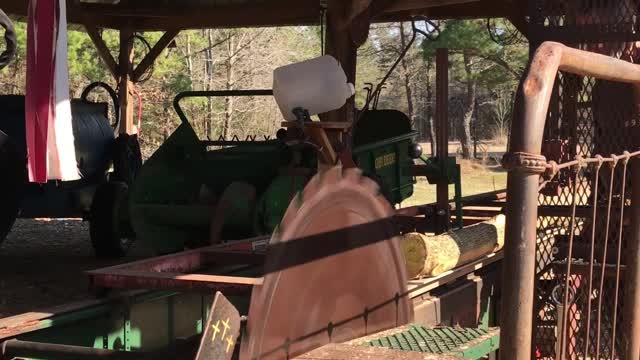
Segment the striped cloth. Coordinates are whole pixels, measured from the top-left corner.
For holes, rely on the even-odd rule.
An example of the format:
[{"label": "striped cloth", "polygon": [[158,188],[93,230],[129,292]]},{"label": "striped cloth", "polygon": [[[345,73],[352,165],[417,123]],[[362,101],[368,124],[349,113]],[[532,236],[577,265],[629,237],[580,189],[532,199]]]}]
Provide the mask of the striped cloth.
[{"label": "striped cloth", "polygon": [[73,180],[80,179],[76,162],[69,95],[67,53],[66,9],[65,0],[30,0],[29,4],[27,36],[26,124],[29,178],[31,182],[45,183],[49,180]]}]

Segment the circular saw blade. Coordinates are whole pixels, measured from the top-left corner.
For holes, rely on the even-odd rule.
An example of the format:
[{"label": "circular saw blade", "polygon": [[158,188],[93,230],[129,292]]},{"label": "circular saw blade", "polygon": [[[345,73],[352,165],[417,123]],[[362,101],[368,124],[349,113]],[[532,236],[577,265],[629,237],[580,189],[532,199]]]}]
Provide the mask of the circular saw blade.
[{"label": "circular saw blade", "polygon": [[289,205],[277,234],[272,239],[265,262],[265,273],[263,285],[253,288],[246,333],[243,341],[241,359],[283,359],[298,355],[331,342],[345,341],[407,323],[412,319],[412,308],[406,293],[407,279],[403,256],[392,219],[393,210],[390,204],[380,195],[375,181],[362,177],[358,169],[343,170],[337,166],[315,177],[307,184],[302,194]]}]

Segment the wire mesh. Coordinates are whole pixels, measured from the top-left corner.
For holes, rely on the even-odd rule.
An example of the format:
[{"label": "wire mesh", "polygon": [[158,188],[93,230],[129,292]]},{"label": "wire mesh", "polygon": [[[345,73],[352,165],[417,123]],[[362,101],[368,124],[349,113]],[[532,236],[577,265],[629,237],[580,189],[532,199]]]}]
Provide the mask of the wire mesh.
[{"label": "wire mesh", "polygon": [[[636,107],[638,96],[633,86],[559,72],[552,93],[544,134],[543,153],[548,159],[565,165],[552,180],[548,180],[541,188],[539,199],[536,293],[534,316],[534,341],[539,359],[615,359],[621,344],[621,310],[623,306],[625,253],[628,226],[623,220],[630,192],[628,160],[638,154],[623,155],[625,151],[633,151],[640,146],[640,121]],[[529,37],[533,48],[545,41],[559,41],[569,46],[635,62],[640,59],[636,43],[640,38],[639,24],[640,0],[536,0],[529,3]]]},{"label": "wire mesh", "polygon": [[[560,172],[571,171],[574,180],[561,190],[565,197],[540,195],[540,201],[556,205],[542,207],[539,213],[538,262],[536,284],[537,301],[535,312],[534,336],[538,354],[541,358],[596,359],[615,359],[617,350],[622,344],[621,332],[624,285],[623,273],[626,263],[624,258],[625,240],[629,220],[624,214],[629,205],[629,161],[640,158],[640,151],[605,157],[578,158],[574,161],[560,165]],[[566,214],[559,216],[548,216],[547,213]],[[546,186],[555,186],[549,181]]]}]

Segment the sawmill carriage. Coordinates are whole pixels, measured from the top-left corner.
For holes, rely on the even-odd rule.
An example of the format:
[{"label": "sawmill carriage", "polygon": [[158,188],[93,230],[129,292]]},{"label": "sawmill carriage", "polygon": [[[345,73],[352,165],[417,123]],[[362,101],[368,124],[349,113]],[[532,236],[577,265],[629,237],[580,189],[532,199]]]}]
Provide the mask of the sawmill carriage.
[{"label": "sawmill carriage", "polygon": [[[355,48],[365,40],[370,21],[408,20],[416,14],[440,17],[508,17],[531,41],[533,59],[519,89],[509,148],[502,165],[509,171],[508,202],[501,193],[463,199],[454,208],[466,225],[465,207],[474,215],[500,212],[506,202],[505,252],[492,252],[412,280],[407,279],[407,255],[396,235],[414,231],[442,233],[459,224],[452,218],[448,187],[457,177],[446,150],[447,50],[438,50],[436,118],[439,143],[437,157],[417,166],[410,161],[419,154],[411,142],[412,132],[401,113],[384,110],[369,112],[372,126],[355,112],[353,98],[343,107],[323,115],[321,122],[292,121],[274,140],[257,143],[209,143],[196,138],[182,113],[183,124],[140,172],[139,182],[130,193],[130,217],[146,242],[163,233],[157,252],[178,251],[200,231],[209,242],[258,235],[248,240],[237,240],[89,272],[93,289],[147,289],[141,293],[128,293],[43,314],[28,314],[0,321],[4,356],[75,356],[193,357],[199,341],[198,358],[224,358],[233,347],[239,357],[289,358],[331,342],[344,344],[320,348],[311,358],[345,358],[354,353],[367,353],[373,357],[412,356],[383,348],[431,352],[476,359],[494,351],[500,338],[500,356],[511,359],[548,358],[639,358],[638,309],[638,213],[633,185],[637,184],[634,88],[640,80],[638,67],[610,56],[634,60],[635,14],[639,5],[632,1],[477,1],[467,3],[415,1],[327,2],[327,52],[339,60],[350,83],[355,77]],[[319,4],[281,1],[290,11],[276,11],[276,4],[215,4],[192,13],[177,12],[170,5],[130,1],[117,4],[72,3],[69,13],[72,22],[81,11],[97,18],[85,27],[99,48],[104,48],[95,26],[121,28],[121,40],[127,40],[134,30],[171,28],[135,70],[128,63],[128,41],[122,41],[119,66],[108,52],[100,51],[104,61],[125,89],[177,34],[175,28],[311,24],[319,22]],[[219,180],[202,169],[223,164],[225,158],[250,162],[254,153],[267,149],[275,169]],[[438,203],[395,211],[391,206],[409,196],[414,175],[427,176],[438,186]],[[215,189],[217,199],[242,194],[231,222],[210,222],[217,209],[193,202],[203,185]],[[123,134],[131,131],[130,94],[125,90],[119,98]],[[477,238],[482,231],[501,232],[494,222],[452,233],[459,238]],[[194,183],[173,193],[164,193],[185,173]],[[393,120],[398,136],[381,136],[379,122]],[[608,56],[576,50],[545,40],[555,40]],[[127,351],[158,349],[172,343],[160,353],[140,354]],[[299,182],[273,180],[292,175],[305,177]],[[23,5],[11,4],[10,13],[25,14]],[[249,188],[231,184],[254,176]],[[350,127],[351,147],[339,141]],[[278,166],[292,158],[308,160],[291,166]],[[218,336],[222,330],[234,333],[225,344]],[[264,207],[265,198],[286,206]],[[445,243],[452,234],[429,239]],[[314,156],[290,156],[298,150]],[[207,144],[223,148],[208,153]],[[294,138],[297,148],[285,145]],[[505,273],[499,282],[500,265]],[[384,167],[389,173],[374,173]]]},{"label": "sawmill carriage", "polygon": [[[123,350],[151,350],[173,343],[175,336],[192,337],[211,328],[203,323],[218,307],[209,308],[212,290],[220,289],[239,311],[253,320],[242,322],[254,335],[241,337],[246,345],[243,357],[258,354],[289,337],[307,334],[308,329],[325,327],[317,339],[301,340],[273,355],[300,354],[328,341],[343,341],[407,323],[414,319],[414,301],[419,303],[416,325],[405,330],[425,339],[453,339],[448,348],[452,352],[470,342],[474,344],[469,351],[475,359],[496,349],[497,330],[489,327],[495,304],[489,298],[500,255],[490,250],[461,269],[414,282],[407,293],[407,277],[397,231],[429,231],[441,233],[461,224],[459,170],[447,153],[446,112],[440,112],[439,156],[427,160],[414,142],[415,134],[406,115],[396,110],[377,110],[370,97],[364,110],[356,111],[351,97],[342,108],[320,115],[322,121],[310,121],[304,111],[285,123],[272,141],[200,140],[180,107],[180,99],[191,96],[272,95],[269,90],[178,94],[174,106],[183,123],[139,170],[135,181],[106,197],[126,205],[103,208],[102,220],[111,224],[131,223],[137,237],[159,253],[172,253],[187,246],[206,247],[96,271],[89,274],[93,290],[146,289],[142,296],[126,292],[83,306],[70,305],[61,311],[8,319],[0,326],[4,343],[3,356],[55,356],[65,354],[126,356]],[[124,55],[119,66],[105,47],[95,26],[112,27],[99,22],[120,17],[101,16],[112,6],[144,9],[144,4],[105,5],[76,2],[68,6],[71,22],[79,8],[102,15],[90,24],[82,21],[103,59],[121,85],[117,100],[120,112],[119,137],[132,133],[131,99],[127,89],[178,32],[169,29],[134,70]],[[366,39],[369,21],[363,13],[352,19],[344,19],[331,10],[338,2],[327,8],[327,52],[339,60],[350,83],[355,75],[355,47]],[[428,177],[439,189],[438,203],[395,211],[392,207],[412,195],[415,176]],[[129,52],[132,30],[154,29],[155,24],[136,29],[127,27],[121,31],[121,55]],[[433,301],[427,295],[441,284],[456,283],[453,290]],[[427,326],[443,322],[473,327],[468,329],[443,328],[432,334]],[[440,52],[438,82],[446,85],[446,52]],[[448,187],[456,182],[456,217],[452,218]],[[322,11],[307,20],[278,20],[277,25],[315,23]],[[152,343],[145,339],[166,329],[170,335]],[[470,204],[501,199],[499,194],[469,200]],[[195,27],[202,18],[184,17],[184,27]],[[285,316],[282,311],[291,311],[294,292],[299,313]],[[401,16],[406,7],[388,8],[388,15]],[[299,323],[297,329],[273,329],[285,323]],[[376,259],[364,273],[362,259]],[[306,4],[298,4],[297,16],[305,16]],[[208,192],[215,201],[205,203],[199,196]],[[432,312],[444,298],[450,299],[440,311]],[[245,5],[224,5],[224,10],[235,11]],[[471,301],[452,301],[461,293]],[[353,315],[360,321],[340,323]],[[257,21],[250,26],[276,25]],[[335,319],[335,323],[326,328],[326,319]],[[468,277],[482,268],[487,273]],[[372,95],[378,97],[384,80]],[[88,332],[87,324],[101,324]],[[444,86],[439,99],[447,99]],[[24,14],[19,5],[12,13]],[[375,282],[365,281],[364,275],[375,278]],[[217,26],[242,26],[241,22]],[[95,331],[113,334],[99,337]],[[281,321],[285,317],[305,319]],[[122,182],[106,182],[113,187]],[[215,303],[225,302],[217,295]],[[256,164],[257,151],[262,159]]]}]

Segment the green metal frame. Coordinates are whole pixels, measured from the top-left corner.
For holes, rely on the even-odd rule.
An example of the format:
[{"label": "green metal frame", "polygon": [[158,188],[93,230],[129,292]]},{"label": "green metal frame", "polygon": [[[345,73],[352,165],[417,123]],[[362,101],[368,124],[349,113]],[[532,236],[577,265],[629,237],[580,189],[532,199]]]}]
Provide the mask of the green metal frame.
[{"label": "green metal frame", "polygon": [[460,167],[455,157],[449,157],[443,162],[439,161],[439,159],[435,157],[427,158],[423,156],[419,158],[428,168],[426,177],[428,182],[431,184],[436,184],[444,182],[448,185],[454,184],[454,200],[456,212],[456,219],[457,227],[462,228],[463,226],[462,199],[462,195],[461,172]]},{"label": "green metal frame", "polygon": [[[4,332],[0,328],[0,342],[11,339],[124,351],[153,351],[172,345],[176,340],[188,338],[201,333],[203,324],[207,317],[213,295],[185,294],[174,292],[147,292],[127,295],[114,300],[97,301],[94,305],[81,305],[76,309],[72,309],[29,324],[23,331]],[[246,313],[248,306],[248,299],[241,297],[228,297],[241,312]]]},{"label": "green metal frame", "polygon": [[411,166],[414,160],[409,157],[408,149],[417,132],[411,132],[404,135],[393,137],[385,140],[372,143],[355,148],[353,152],[354,161],[363,172],[364,175],[372,178],[377,181],[384,196],[392,203],[397,204],[410,197],[413,193],[414,179],[411,173]]},{"label": "green metal frame", "polygon": [[419,325],[409,325],[366,338],[358,341],[361,346],[368,346],[385,347],[390,349],[435,354],[448,355],[473,360],[481,359],[499,349],[499,341],[500,337],[498,328],[481,329],[444,327],[429,328]]},{"label": "green metal frame", "polygon": [[[53,314],[50,318],[38,321],[35,331],[31,329],[20,334],[11,334],[11,338],[20,340],[79,346],[94,348],[125,351],[150,351],[164,348],[174,343],[176,339],[190,337],[201,333],[203,316],[208,310],[212,296],[192,294],[181,294],[173,292],[153,292],[127,296],[116,300],[100,302],[94,305],[64,313]],[[0,338],[0,342],[8,338]]]}]

